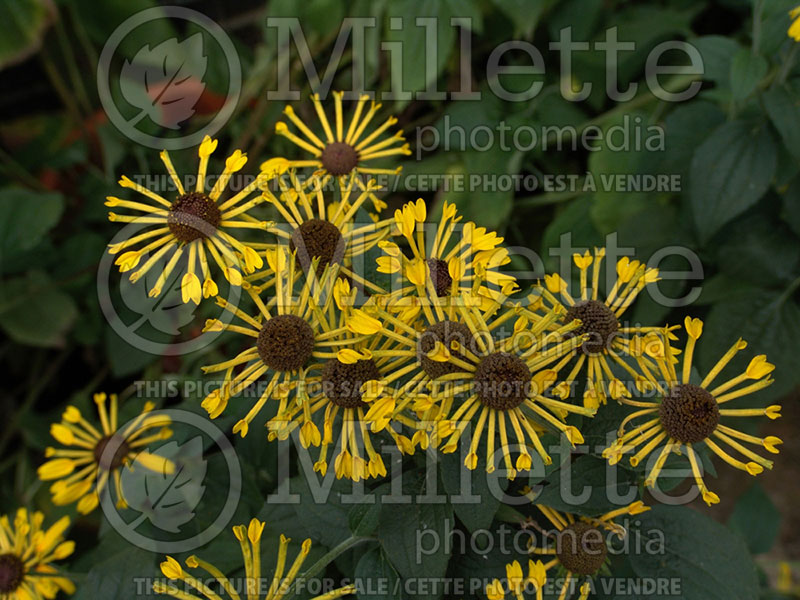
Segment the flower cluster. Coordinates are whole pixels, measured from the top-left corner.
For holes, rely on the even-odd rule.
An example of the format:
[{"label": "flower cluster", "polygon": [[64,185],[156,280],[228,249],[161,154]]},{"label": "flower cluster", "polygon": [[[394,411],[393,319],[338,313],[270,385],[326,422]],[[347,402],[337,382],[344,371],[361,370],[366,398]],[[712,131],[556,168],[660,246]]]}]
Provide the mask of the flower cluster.
[{"label": "flower cluster", "polygon": [[[194,186],[183,185],[166,151],[160,155],[176,190],[172,200],[123,177],[119,184],[142,195],[147,202],[109,197],[106,205],[136,211],[144,216],[108,215],[112,221],[142,225],[147,229],[109,247],[121,272],[132,271],[131,280],[158,273],[148,285],[151,297],[170,287],[173,273],[183,302],[198,303],[214,296],[225,317],[206,320],[203,331],[230,332],[242,350],[202,369],[221,379],[201,403],[212,420],[231,410],[230,403],[248,402],[240,393],[258,383],[262,391],[232,428],[244,438],[254,423],[265,424],[265,438],[282,441],[295,434],[304,450],[315,449],[314,470],[324,476],[332,462],[336,477],[358,480],[387,476],[380,445],[388,441],[406,456],[418,449],[460,453],[467,468],[493,472],[501,466],[509,479],[551,460],[546,444],[561,439],[574,446],[584,443],[581,426],[612,401],[631,408],[603,455],[613,465],[627,455],[633,467],[645,462],[644,483],[653,487],[670,455],[687,457],[702,497],[710,505],[720,500],[704,483],[701,455],[705,450],[753,476],[773,466],[752,447],[775,453],[781,440],[773,436],[760,438],[732,427],[729,422],[751,417],[778,418],[781,407],[749,408],[737,401],[771,384],[773,367],[762,354],[754,357],[743,371],[723,381],[722,372],[748,344],[740,339],[702,378],[693,369],[693,356],[704,324],[689,316],[682,325],[631,325],[621,320],[647,286],[659,281],[658,270],[625,256],[610,264],[602,247],[573,255],[575,273],[550,273],[529,290],[521,290],[517,279],[503,269],[512,261],[501,236],[461,217],[455,204],[444,202],[434,210],[420,198],[384,215],[387,205],[373,176],[399,173],[400,167],[379,164],[410,152],[392,116],[372,126],[381,106],[362,96],[345,119],[342,93],[334,93],[334,116],[328,116],[316,94],[311,101],[321,132],[287,106],[275,132],[309,155],[307,159],[274,158],[262,163],[258,174],[238,192],[223,200],[230,178],[245,167],[247,156],[234,150],[213,186],[206,186],[208,164],[218,142],[207,137],[199,147],[199,166]],[[143,449],[151,442],[171,436],[169,419],[153,414],[150,403],[127,426],[119,426],[117,396],[96,395],[99,426],[71,406],[50,431],[61,448],[49,448],[39,478],[54,481],[51,490],[55,504],[76,504],[81,513],[91,512],[108,493],[124,506],[119,472],[135,463],[165,473],[175,466]],[[507,566],[507,583],[492,581],[485,593],[493,600],[531,588],[539,599],[551,568],[567,573],[560,598],[567,597],[569,586],[597,573],[607,563],[603,532],[625,533],[613,519],[648,510],[640,501],[596,518],[580,517],[536,505],[555,528],[554,546],[531,551],[545,558],[529,562],[527,575],[517,561]],[[12,528],[5,517],[0,523],[0,595],[24,598],[51,597],[54,586],[71,591],[48,563],[69,554],[72,546],[60,541],[65,522],[41,532],[41,516],[22,512]],[[194,591],[157,582],[155,592],[179,598],[220,597],[168,556],[161,573]],[[256,520],[233,529],[241,545],[248,582],[261,579],[260,541],[265,523]],[[282,537],[269,598],[283,597],[309,551],[309,541],[284,576],[289,539]],[[213,565],[193,556],[185,560],[186,568],[204,570],[234,599],[231,582]],[[217,274],[244,291],[241,307],[220,295]],[[346,586],[320,597],[328,600],[354,592]],[[586,581],[577,589],[582,600],[590,593]]]},{"label": "flower cluster", "polygon": [[[334,115],[329,118],[316,94],[311,104],[322,131],[315,131],[288,106],[275,131],[310,156],[307,160],[271,159],[261,164],[260,173],[236,195],[219,203],[226,184],[248,159],[236,150],[208,194],[202,184],[216,141],[206,139],[199,148],[200,166],[194,191],[186,193],[166,153],[161,154],[178,194],[171,203],[123,178],[122,182],[163,206],[159,208],[111,198],[109,203],[148,212],[148,223],[163,223],[154,242],[118,256],[122,270],[133,268],[146,252],[155,251],[135,274],[147,272],[169,248],[174,249],[150,292],[158,294],[182,255],[187,257],[180,287],[184,302],[219,292],[209,274],[207,256],[211,254],[230,284],[242,286],[253,308],[240,307],[217,295],[216,301],[229,318],[207,320],[204,331],[229,331],[249,340],[239,354],[202,369],[221,376],[221,382],[201,403],[213,419],[220,416],[243,390],[259,382],[263,391],[232,430],[244,437],[270,401],[278,405],[266,423],[269,439],[284,439],[296,432],[303,448],[320,448],[314,469],[324,475],[332,459],[336,476],[355,480],[386,475],[386,468],[372,438],[385,433],[403,454],[433,447],[446,453],[461,450],[466,467],[493,471],[502,463],[510,480],[537,461],[551,463],[543,436],[561,436],[574,446],[583,442],[579,419],[591,418],[610,399],[637,409],[620,424],[617,440],[603,454],[613,464],[629,451],[634,467],[654,452],[645,479],[652,486],[670,453],[687,455],[706,502],[718,501],[703,483],[696,446],[704,446],[733,466],[755,475],[772,464],[741,443],[757,444],[774,453],[780,439],[753,437],[720,422],[723,417],[778,416],[778,409],[718,408],[770,384],[772,365],[758,355],[744,373],[720,385],[710,385],[745,342],[740,341],[701,382],[691,378],[691,361],[703,323],[688,317],[684,327],[688,338],[679,375],[676,371],[680,326],[631,325],[621,320],[647,286],[660,280],[658,270],[627,256],[605,265],[606,249],[598,248],[573,255],[576,274],[550,273],[526,293],[503,268],[511,261],[502,237],[472,222],[463,222],[456,206],[445,201],[434,218],[422,198],[396,209],[392,218],[380,215],[387,207],[372,176],[399,172],[400,167],[366,166],[373,161],[409,153],[401,132],[390,134],[394,116],[369,130],[380,105],[359,96],[348,119],[344,116],[343,94],[334,93]],[[225,228],[258,229],[267,240],[237,241]],[[60,477],[67,464],[63,458],[43,470]],[[109,249],[114,253],[144,239],[140,235]],[[271,209],[274,220],[252,215],[256,209]],[[204,283],[194,273],[198,260]]]}]

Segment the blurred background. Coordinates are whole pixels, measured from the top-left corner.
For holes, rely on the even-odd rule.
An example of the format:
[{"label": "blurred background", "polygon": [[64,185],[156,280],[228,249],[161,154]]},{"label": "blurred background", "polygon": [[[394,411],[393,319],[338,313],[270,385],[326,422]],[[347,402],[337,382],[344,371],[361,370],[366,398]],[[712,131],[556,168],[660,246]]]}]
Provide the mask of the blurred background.
[{"label": "blurred background", "polygon": [[[559,264],[549,252],[567,232],[575,246],[601,245],[610,233],[644,261],[666,246],[681,246],[702,259],[702,273],[687,278],[688,260],[675,254],[657,266],[678,275],[660,286],[675,298],[701,286],[690,306],[668,308],[643,295],[630,319],[643,324],[681,323],[687,313],[707,321],[698,357],[704,371],[740,336],[777,366],[775,384],[754,398],[757,405],[783,404],[783,419],[769,423],[769,432],[785,440],[773,470],[755,480],[725,468],[713,484],[723,503],[708,513],[743,537],[763,572],[764,597],[800,596],[788,572],[800,573],[800,444],[797,437],[800,328],[800,75],[796,42],[787,35],[793,0],[693,0],[417,0],[179,1],[217,23],[232,41],[241,64],[241,93],[219,136],[221,149],[209,172],[221,169],[223,155],[239,148],[251,157],[247,170],[274,156],[300,157],[297,148],[273,133],[285,102],[267,99],[278,83],[278,32],[266,26],[268,17],[297,17],[318,73],[323,74],[345,16],[376,17],[376,26],[367,32],[364,88],[381,93],[400,81],[406,90],[418,92],[433,82],[445,93],[467,88],[482,92],[480,100],[385,100],[383,113],[396,115],[413,151],[385,197],[390,209],[421,196],[433,206],[454,201],[466,219],[498,231],[511,246],[532,248],[552,270]],[[98,92],[98,63],[109,37],[128,17],[158,4],[147,0],[7,0],[0,4],[0,325],[0,349],[6,381],[0,392],[0,484],[2,513],[24,504],[58,515],[35,472],[49,437],[48,429],[69,401],[87,407],[90,393],[101,389],[130,397],[136,381],[179,381],[199,378],[199,366],[230,353],[225,337],[210,347],[183,355],[159,355],[141,350],[114,331],[99,307],[97,270],[107,244],[120,228],[106,219],[105,196],[119,194],[118,177],[163,173],[157,150],[133,141],[110,120]],[[497,135],[499,122],[514,128],[570,127],[578,134],[593,125],[606,134],[614,126],[644,136],[641,145],[621,151],[600,139],[590,152],[579,144],[522,149],[481,142],[463,147],[458,132],[486,126]],[[648,52],[669,39],[689,41],[704,59],[704,74],[663,77],[679,91],[700,80],[701,91],[686,102],[664,102],[651,93],[643,78]],[[574,40],[599,41],[615,26],[620,40],[635,42],[635,50],[619,54],[619,88],[638,82],[638,91],[628,102],[613,103],[605,92],[604,53],[595,47],[573,54],[573,81],[561,81],[558,55],[547,47],[569,25]],[[504,89],[522,92],[539,80],[544,87],[533,99],[514,102],[496,97],[486,76],[491,51],[508,40],[527,40],[544,54],[545,75],[501,75]],[[209,124],[225,105],[231,79],[222,49],[208,44],[208,65],[196,83],[194,113],[182,126],[197,131]],[[197,336],[206,308],[187,318],[178,305],[154,319],[145,297],[119,308],[130,322],[141,318],[142,333],[166,347]],[[461,174],[509,174],[540,182],[536,189],[419,189],[419,182]],[[202,29],[163,20],[129,34],[117,48],[116,62],[130,61],[156,37],[188,37]],[[678,175],[679,186],[659,191],[603,190],[601,175]],[[249,500],[256,511],[261,507],[259,485],[270,486],[269,450],[251,435],[245,442],[259,458],[246,467],[256,489]],[[437,17],[437,62],[425,73],[425,29],[418,27],[389,28],[392,17]],[[311,123],[314,112],[307,100],[312,88],[299,53],[292,47],[288,66],[292,84],[303,99],[295,109]],[[332,80],[332,89],[351,89],[353,58],[346,49]],[[174,137],[168,112],[141,124],[150,136]],[[404,71],[393,71],[380,42],[403,41]],[[459,50],[463,31],[449,25],[451,17],[471,18],[471,54]],[[179,173],[196,170],[196,148],[172,152]],[[99,521],[88,518],[78,523],[78,534],[91,548],[98,536]],[[550,175],[570,175],[576,186],[547,189],[540,184]],[[588,99],[573,103],[560,90],[577,90],[584,83],[594,84]],[[196,407],[197,400],[164,393],[164,405]],[[504,53],[502,65],[529,65],[525,52]],[[663,131],[663,144],[655,150],[644,147],[648,132]],[[91,565],[91,554],[77,559],[76,572]],[[525,259],[516,256],[509,270],[526,269]],[[598,189],[586,189],[586,179],[596,179]]]}]

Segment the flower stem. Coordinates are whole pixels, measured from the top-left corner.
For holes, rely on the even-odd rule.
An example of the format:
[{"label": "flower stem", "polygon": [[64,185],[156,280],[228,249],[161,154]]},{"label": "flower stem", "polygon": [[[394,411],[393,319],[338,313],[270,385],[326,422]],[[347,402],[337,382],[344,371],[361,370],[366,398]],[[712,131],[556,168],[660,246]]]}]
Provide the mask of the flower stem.
[{"label": "flower stem", "polygon": [[317,575],[324,570],[324,568],[339,556],[348,550],[362,543],[369,541],[375,541],[375,538],[364,536],[351,536],[333,548],[323,556],[296,579],[291,585],[289,590],[283,600],[291,600],[296,594],[296,580],[307,580]]}]

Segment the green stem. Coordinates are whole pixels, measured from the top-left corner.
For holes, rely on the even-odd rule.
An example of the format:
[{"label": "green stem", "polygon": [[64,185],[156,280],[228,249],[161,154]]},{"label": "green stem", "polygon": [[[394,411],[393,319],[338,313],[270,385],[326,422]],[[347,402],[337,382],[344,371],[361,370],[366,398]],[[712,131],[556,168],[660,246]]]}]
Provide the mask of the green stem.
[{"label": "green stem", "polygon": [[752,53],[756,55],[759,53],[761,30],[761,19],[764,1],[762,0],[757,0],[754,4],[753,15],[752,38]]},{"label": "green stem", "polygon": [[5,428],[0,444],[0,455],[3,455],[7,446],[17,433],[23,416],[29,411],[49,383],[58,373],[60,368],[70,353],[70,349],[65,349],[57,356],[51,360],[49,366],[42,372],[43,364],[46,360],[47,351],[43,350],[39,356],[39,364],[32,371],[36,376],[29,384],[29,391],[23,402],[16,410]]},{"label": "green stem", "polygon": [[76,124],[81,124],[81,114],[75,99],[59,73],[59,69],[50,55],[44,43],[39,54],[42,64],[50,82],[59,97]]},{"label": "green stem", "polygon": [[783,84],[788,76],[795,61],[800,43],[793,43],[793,44],[775,80],[779,84]]},{"label": "green stem", "polygon": [[70,80],[75,91],[78,103],[83,109],[86,115],[91,114],[92,108],[86,88],[78,66],[73,48],[68,39],[60,12],[55,19],[55,28],[60,48],[63,54]]},{"label": "green stem", "polygon": [[3,169],[10,178],[15,178],[25,185],[37,191],[41,191],[46,192],[50,191],[45,185],[22,165],[18,162],[10,155],[0,148],[0,160],[6,165]]},{"label": "green stem", "polygon": [[351,536],[329,551],[296,579],[291,585],[288,593],[284,596],[284,600],[291,600],[296,594],[296,583],[297,579],[306,580],[313,578],[320,573],[334,560],[339,556],[348,550],[362,543],[376,540],[372,537],[360,536]]},{"label": "green stem", "polygon": [[800,277],[796,278],[781,295],[778,299],[778,304],[782,304],[788,300],[791,296],[800,286]]}]

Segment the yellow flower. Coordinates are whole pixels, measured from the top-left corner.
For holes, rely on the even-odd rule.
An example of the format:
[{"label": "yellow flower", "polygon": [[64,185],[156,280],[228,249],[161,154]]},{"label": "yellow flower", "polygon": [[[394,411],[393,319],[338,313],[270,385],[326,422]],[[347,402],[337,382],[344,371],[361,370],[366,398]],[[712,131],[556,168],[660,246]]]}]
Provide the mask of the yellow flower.
[{"label": "yellow flower", "polygon": [[[311,365],[304,376],[302,392],[294,403],[282,403],[276,416],[268,422],[271,439],[287,439],[294,429],[300,428],[300,440],[303,447],[322,446],[314,470],[323,473],[327,472],[329,447],[339,445],[339,451],[334,460],[336,478],[346,477],[356,481],[368,478],[385,476],[387,471],[380,453],[375,450],[370,433],[388,432],[401,452],[405,453],[409,445],[407,438],[399,432],[395,422],[396,400],[402,393],[397,384],[414,366],[414,352],[402,347],[402,337],[394,331],[396,326],[391,323],[384,324],[359,309],[347,309],[341,312],[330,324],[338,334],[325,338],[332,349],[323,363]],[[345,282],[340,287],[340,296],[348,295]],[[322,420],[313,421],[324,410]],[[335,352],[340,345],[346,347]]]},{"label": "yellow flower", "polygon": [[[391,219],[380,220],[376,214],[359,220],[362,207],[371,194],[380,188],[371,180],[364,185],[362,191],[358,192],[352,179],[343,183],[337,202],[326,201],[323,181],[316,176],[303,183],[299,181],[295,172],[291,169],[286,176],[276,179],[281,191],[276,195],[267,187],[263,188],[262,199],[276,209],[281,216],[282,223],[269,225],[267,231],[277,237],[277,243],[251,243],[252,248],[269,253],[280,247],[288,247],[290,251],[296,252],[300,264],[307,273],[313,261],[317,261],[317,276],[328,266],[336,263],[341,274],[373,292],[384,292],[381,288],[359,274],[363,269],[353,269],[354,260],[362,256],[390,234]],[[248,276],[247,280],[251,283],[272,277],[277,269],[270,265],[265,271]],[[263,180],[268,180],[265,174]]]},{"label": "yellow flower", "polygon": [[788,30],[788,35],[793,39],[800,42],[800,5],[791,10],[789,13],[792,22]]},{"label": "yellow flower", "polygon": [[[287,596],[311,549],[311,540],[307,539],[302,543],[300,551],[286,570],[290,539],[280,535],[275,569],[264,572],[262,562],[261,541],[266,523],[253,518],[248,526],[240,525],[233,527],[234,534],[240,545],[244,565],[245,581],[243,586],[234,585],[223,573],[221,569],[197,556],[191,556],[186,559],[184,569],[176,559],[168,556],[161,564],[161,572],[167,579],[181,582],[180,586],[167,582],[160,581],[153,584],[153,590],[157,593],[184,600],[223,600],[208,584],[209,580],[216,582],[215,587],[225,591],[223,597],[238,600],[244,596],[249,600],[278,599]],[[309,600],[333,600],[355,593],[355,586],[349,584]],[[194,575],[186,570],[202,571]]]},{"label": "yellow flower", "polygon": [[537,293],[528,297],[529,302],[545,311],[555,310],[560,316],[555,326],[578,319],[580,323],[574,334],[584,336],[586,340],[572,351],[576,360],[561,385],[566,395],[580,374],[585,370],[586,386],[583,392],[585,406],[594,408],[606,403],[608,395],[617,400],[630,395],[623,382],[612,374],[612,367],[617,366],[628,372],[634,382],[638,374],[620,355],[631,355],[631,335],[662,330],[652,327],[627,327],[619,320],[646,285],[659,280],[658,270],[648,268],[637,260],[622,257],[616,264],[616,281],[604,299],[600,298],[600,279],[602,272],[602,263],[606,253],[604,248],[595,248],[594,253],[574,254],[573,261],[580,273],[580,290],[571,293],[569,284],[558,274],[545,275],[544,284],[537,286]]},{"label": "yellow flower", "polygon": [[396,279],[387,298],[389,305],[401,308],[420,301],[425,305],[470,303],[485,306],[498,299],[504,299],[518,289],[515,278],[501,272],[500,268],[510,262],[508,251],[501,246],[503,238],[471,222],[462,225],[454,205],[445,202],[440,222],[433,224],[426,223],[427,211],[424,201],[420,198],[395,211],[394,220],[395,228],[407,243],[411,255],[404,254],[395,242],[387,240],[377,244],[386,255],[377,259],[379,272],[394,274]]},{"label": "yellow flower", "polygon": [[[247,348],[232,359],[202,367],[204,373],[224,373],[222,384],[207,395],[202,404],[212,419],[219,417],[226,410],[229,399],[257,382],[264,384],[263,392],[245,416],[234,425],[233,432],[245,437],[249,430],[249,425],[271,397],[280,400],[279,412],[287,409],[290,393],[300,394],[306,387],[307,368],[312,359],[334,358],[341,349],[330,342],[345,331],[344,325],[334,326],[329,317],[337,309],[332,291],[337,280],[338,266],[327,267],[318,279],[316,275],[316,262],[305,278],[296,263],[296,256],[283,247],[278,247],[268,255],[269,262],[278,269],[269,283],[274,292],[274,298],[266,304],[261,298],[262,287],[248,283],[243,287],[258,308],[257,314],[252,316],[218,297],[216,302],[240,321],[241,325],[223,324],[218,320],[206,321],[205,330],[228,331],[246,336],[252,340]],[[265,382],[260,380],[266,372]]]},{"label": "yellow flower", "polygon": [[4,600],[39,600],[52,599],[61,591],[73,595],[76,586],[71,580],[60,574],[53,563],[68,557],[73,553],[75,545],[73,541],[65,541],[64,535],[70,524],[69,517],[63,517],[48,528],[43,528],[44,516],[41,512],[30,513],[25,508],[19,508],[14,516],[13,520],[7,515],[0,516],[0,597]]},{"label": "yellow flower", "polygon": [[[535,583],[537,593],[537,600],[541,600],[541,589],[545,582],[547,571],[554,568],[562,569],[567,573],[561,585],[560,599],[572,598],[571,589],[582,579],[586,579],[579,589],[579,600],[586,600],[591,590],[590,581],[607,562],[609,535],[615,535],[620,538],[624,538],[627,530],[613,520],[624,515],[634,516],[650,509],[638,501],[627,506],[607,513],[597,518],[584,517],[568,513],[564,513],[540,504],[535,505],[556,530],[545,532],[547,542],[541,548],[537,545],[530,548],[534,554],[544,557],[545,563],[541,560],[529,562],[529,574],[525,583]],[[553,542],[550,547],[549,540]]]},{"label": "yellow flower", "polygon": [[[620,424],[617,440],[604,451],[604,456],[614,465],[624,454],[635,451],[629,462],[635,467],[651,453],[658,452],[656,461],[648,468],[645,484],[653,488],[670,452],[688,456],[695,480],[705,502],[710,505],[719,502],[718,496],[706,488],[695,445],[703,444],[725,462],[752,475],[756,475],[773,466],[771,461],[754,452],[742,442],[761,447],[770,453],[777,453],[781,440],[774,436],[760,438],[722,424],[721,418],[765,416],[771,419],[779,417],[780,407],[775,405],[760,409],[722,408],[725,403],[751,394],[770,385],[774,381],[770,375],[774,368],[764,355],[754,356],[744,372],[718,385],[712,385],[725,367],[747,344],[740,338],[724,355],[698,385],[690,381],[695,344],[702,334],[701,320],[686,317],[685,326],[688,332],[680,373],[676,369],[678,351],[670,346],[670,335],[662,334],[661,343],[664,349],[650,354],[657,364],[652,369],[643,357],[645,345],[636,344],[641,349],[633,354],[649,383],[662,396],[657,402],[621,400],[638,408]],[[643,417],[645,421],[626,432],[626,427],[632,422]],[[739,454],[744,460],[731,456],[729,448]]]},{"label": "yellow flower", "polygon": [[150,414],[154,408],[153,403],[146,403],[140,415],[120,429],[118,422],[118,397],[114,394],[99,393],[94,395],[100,421],[99,427],[85,419],[77,408],[70,406],[65,410],[61,422],[51,424],[51,436],[63,447],[46,449],[46,456],[50,459],[39,467],[38,474],[41,481],[54,481],[50,489],[55,505],[67,505],[77,502],[78,512],[88,514],[98,506],[101,494],[105,493],[109,482],[113,478],[118,506],[125,506],[120,480],[121,468],[134,461],[141,465],[158,473],[171,472],[175,466],[168,460],[145,451],[145,447],[155,441],[168,439],[171,435],[169,416]]},{"label": "yellow flower", "polygon": [[[266,177],[262,175],[226,201],[219,200],[232,175],[243,168],[248,158],[238,149],[227,159],[224,170],[210,190],[206,190],[205,183],[209,158],[218,142],[206,136],[198,149],[199,167],[195,189],[185,189],[166,150],[160,156],[177,191],[177,197],[171,201],[124,176],[119,181],[120,186],[137,192],[150,202],[131,201],[112,196],[107,197],[106,206],[136,211],[142,215],[124,215],[110,211],[109,220],[122,223],[136,223],[150,226],[147,231],[109,246],[109,253],[117,256],[115,261],[121,272],[133,271],[129,277],[134,283],[149,273],[162,258],[169,258],[148,293],[151,297],[159,297],[173,271],[185,260],[184,274],[180,280],[182,302],[200,303],[201,298],[216,295],[218,288],[211,275],[211,258],[231,285],[241,285],[243,273],[251,273],[262,266],[263,261],[250,245],[240,241],[231,234],[231,230],[252,229],[268,230],[270,224],[247,216],[246,211],[264,200],[258,191]],[[255,197],[242,203],[256,192]],[[145,262],[140,266],[141,259],[146,257]]]},{"label": "yellow flower", "polygon": [[[544,430],[540,423],[565,436],[573,445],[582,442],[580,431],[564,422],[567,414],[574,413],[591,416],[595,411],[553,399],[548,393],[573,348],[580,343],[580,338],[566,336],[575,325],[569,324],[554,332],[545,331],[554,318],[543,319],[518,307],[509,307],[503,310],[497,304],[485,312],[469,305],[434,315],[429,320],[430,325],[418,336],[407,335],[408,343],[418,354],[417,371],[405,388],[421,391],[426,386],[434,402],[420,403],[420,426],[430,429],[431,442],[446,453],[455,452],[469,425],[474,424],[469,447],[465,449],[465,466],[474,470],[478,463],[478,447],[484,433],[487,441],[486,471],[493,472],[500,457],[504,461],[509,479],[513,479],[518,471],[528,471],[532,466],[531,446],[546,465],[552,462],[539,437]],[[428,356],[437,343],[450,349],[449,360],[443,361]],[[420,395],[419,391],[403,401],[399,408]],[[518,324],[509,326],[514,317]]]},{"label": "yellow flower", "polygon": [[373,101],[364,115],[364,109],[369,98],[366,94],[359,97],[349,122],[345,122],[342,103],[344,92],[333,92],[335,113],[332,122],[327,117],[317,94],[311,96],[312,103],[323,131],[319,136],[306,125],[306,120],[298,116],[290,105],[284,108],[284,114],[300,134],[295,134],[285,121],[276,122],[275,132],[312,156],[308,159],[287,161],[291,167],[314,167],[323,171],[325,178],[334,177],[340,180],[350,175],[365,174],[398,174],[401,167],[391,169],[368,167],[368,163],[379,159],[400,155],[410,155],[411,151],[400,129],[392,135],[386,135],[397,122],[396,117],[388,117],[382,124],[366,132],[382,105]]}]

